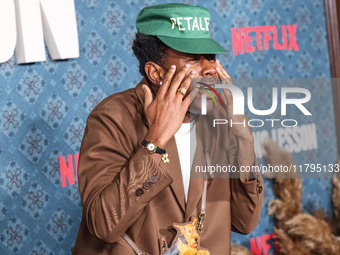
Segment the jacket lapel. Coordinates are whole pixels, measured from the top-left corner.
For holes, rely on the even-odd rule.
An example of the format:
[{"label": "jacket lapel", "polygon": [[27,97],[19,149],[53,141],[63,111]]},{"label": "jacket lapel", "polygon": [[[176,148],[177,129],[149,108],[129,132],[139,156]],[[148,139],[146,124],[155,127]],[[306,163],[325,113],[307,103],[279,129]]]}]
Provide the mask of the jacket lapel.
[{"label": "jacket lapel", "polygon": [[197,218],[200,211],[196,212],[197,206],[199,203],[203,194],[204,180],[203,178],[191,178],[190,181],[188,199],[187,204],[185,210],[185,221],[189,221],[190,217],[195,215]]},{"label": "jacket lapel", "polygon": [[166,146],[166,150],[169,156],[170,161],[167,165],[166,163],[166,168],[170,174],[170,175],[173,180],[171,184],[171,188],[184,214],[185,210],[185,199],[183,181],[182,173],[180,165],[179,157],[177,149],[176,142],[174,136],[170,139],[170,140]]},{"label": "jacket lapel", "polygon": [[185,221],[189,221],[190,217],[193,216],[198,216],[197,213],[200,213],[195,211],[201,199],[203,193],[204,183],[204,178],[201,178],[193,177],[192,172],[193,174],[195,170],[195,166],[200,166],[205,164],[205,162],[202,148],[203,148],[201,139],[199,139],[203,137],[201,136],[202,128],[201,121],[198,119],[196,123],[196,149],[191,170],[191,174],[189,188],[188,199],[185,210]]},{"label": "jacket lapel", "polygon": [[[165,164],[165,167],[173,181],[170,186],[173,193],[177,201],[181,208],[183,213],[185,212],[185,199],[183,181],[180,164],[176,143],[174,136],[173,136],[166,145],[165,149],[168,153],[170,162]],[[143,123],[148,126],[147,120],[146,120],[144,112],[144,103],[145,97],[144,92],[142,88],[142,84],[148,84],[147,80],[145,78],[136,86],[135,90],[138,98],[141,103],[141,108],[140,110],[143,117]]]}]

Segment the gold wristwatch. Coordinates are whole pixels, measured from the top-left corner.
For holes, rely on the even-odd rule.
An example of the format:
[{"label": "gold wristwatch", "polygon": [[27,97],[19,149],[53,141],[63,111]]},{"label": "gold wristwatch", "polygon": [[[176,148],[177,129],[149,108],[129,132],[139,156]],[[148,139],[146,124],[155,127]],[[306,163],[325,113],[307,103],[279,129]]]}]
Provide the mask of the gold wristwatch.
[{"label": "gold wristwatch", "polygon": [[154,143],[149,141],[146,141],[145,138],[142,142],[142,145],[146,147],[147,151],[150,153],[157,153],[162,155],[162,161],[165,163],[169,163],[169,159],[165,149],[162,149]]}]

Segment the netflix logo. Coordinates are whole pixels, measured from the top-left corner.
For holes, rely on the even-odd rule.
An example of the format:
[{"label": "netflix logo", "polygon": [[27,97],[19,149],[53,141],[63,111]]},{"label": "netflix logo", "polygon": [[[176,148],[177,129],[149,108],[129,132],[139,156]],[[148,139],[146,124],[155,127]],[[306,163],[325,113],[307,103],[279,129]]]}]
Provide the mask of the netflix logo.
[{"label": "netflix logo", "polygon": [[71,185],[75,184],[75,178],[77,183],[78,183],[78,169],[79,153],[72,155],[71,154],[67,155],[66,161],[64,156],[59,156],[59,166],[61,182],[61,185],[63,188],[67,186],[67,180],[70,186]]},{"label": "netflix logo", "polygon": [[255,240],[255,238],[251,238],[250,241],[251,251],[253,255],[279,255],[279,246],[277,240],[277,236],[276,232],[271,234],[265,234],[261,236],[257,236]]},{"label": "netflix logo", "polygon": [[296,39],[297,25],[293,24],[294,25],[282,25],[280,29],[276,25],[268,26],[259,26],[239,28],[231,28],[232,41],[233,45],[233,54],[235,55],[254,52],[255,50],[259,51],[272,49],[279,50],[299,51],[299,47]]}]

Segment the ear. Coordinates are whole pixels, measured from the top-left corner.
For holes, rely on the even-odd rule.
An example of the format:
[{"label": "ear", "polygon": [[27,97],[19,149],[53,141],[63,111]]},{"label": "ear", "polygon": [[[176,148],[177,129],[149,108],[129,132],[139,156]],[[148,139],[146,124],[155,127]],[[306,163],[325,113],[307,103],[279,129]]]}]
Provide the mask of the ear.
[{"label": "ear", "polygon": [[165,70],[159,65],[151,61],[148,61],[145,65],[145,72],[149,80],[154,84],[159,85],[160,83],[164,78],[165,74]]},{"label": "ear", "polygon": [[174,226],[175,227],[182,231],[184,228],[185,227],[175,224],[173,224]]}]

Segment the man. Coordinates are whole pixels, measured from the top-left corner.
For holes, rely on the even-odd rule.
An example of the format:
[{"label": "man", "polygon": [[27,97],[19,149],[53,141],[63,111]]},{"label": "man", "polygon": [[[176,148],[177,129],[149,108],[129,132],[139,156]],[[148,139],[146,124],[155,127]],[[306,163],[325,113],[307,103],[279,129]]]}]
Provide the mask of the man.
[{"label": "man", "polygon": [[[263,184],[260,172],[255,175],[239,174],[238,178],[211,178],[207,182],[202,178],[190,178],[190,145],[187,141],[188,133],[180,132],[186,124],[191,123],[197,135],[197,142],[194,160],[195,164],[207,164],[207,160],[237,166],[252,166],[256,164],[253,138],[250,128],[239,125],[219,127],[224,132],[212,132],[208,139],[202,136],[203,124],[198,121],[201,93],[189,83],[195,78],[221,79],[225,81],[230,77],[215,57],[215,54],[225,54],[225,49],[210,38],[209,30],[210,12],[205,8],[179,4],[163,4],[144,8],[138,15],[136,24],[138,32],[133,47],[134,52],[140,63],[140,71],[144,78],[136,87],[110,96],[102,101],[89,115],[80,151],[79,166],[79,186],[83,207],[83,216],[73,252],[73,254],[120,254],[124,255],[141,254],[160,254],[173,244],[180,241],[176,236],[176,224],[189,222],[191,226],[196,226],[198,218],[205,224],[201,232],[195,230],[195,236],[199,235],[199,245],[213,254],[230,254],[230,230],[245,234],[250,233],[258,223],[263,199]],[[217,112],[225,111],[230,121],[241,122],[247,119],[245,115],[232,115],[232,96],[228,89],[219,94],[225,104]],[[208,112],[215,112],[212,100],[208,100]],[[195,237],[193,249],[198,249],[198,237]],[[188,246],[190,240],[183,240],[182,245]],[[203,209],[205,217],[201,219]]]}]

